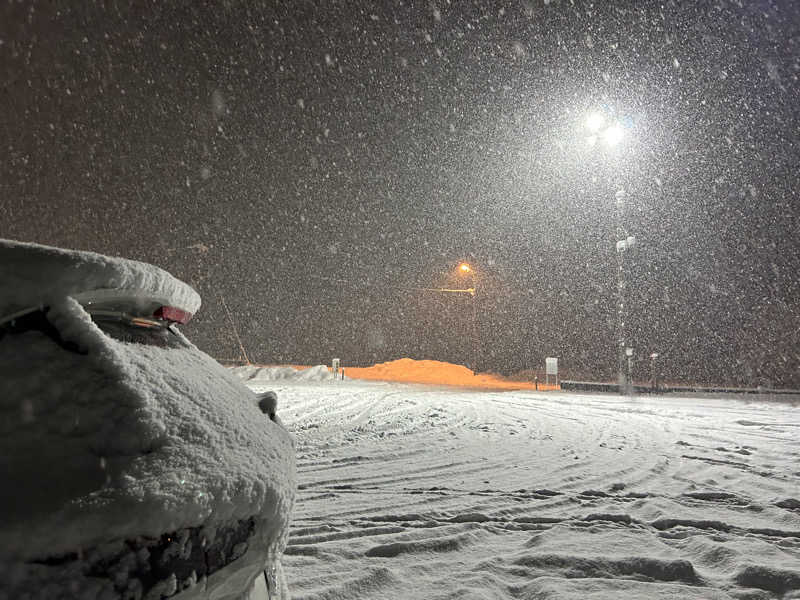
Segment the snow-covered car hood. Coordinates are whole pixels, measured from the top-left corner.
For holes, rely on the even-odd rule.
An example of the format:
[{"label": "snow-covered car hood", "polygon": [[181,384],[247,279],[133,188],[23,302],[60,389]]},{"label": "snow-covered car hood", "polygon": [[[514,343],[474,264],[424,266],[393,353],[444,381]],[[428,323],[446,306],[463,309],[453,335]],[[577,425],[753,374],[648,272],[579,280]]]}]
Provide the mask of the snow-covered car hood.
[{"label": "snow-covered car hood", "polygon": [[[35,330],[0,338],[0,473],[3,483],[0,499],[0,575],[24,580],[70,556],[131,540],[156,539],[166,534],[200,528],[212,539],[215,531],[250,527],[248,548],[237,548],[237,553],[248,552],[266,564],[283,553],[295,488],[294,444],[285,429],[262,413],[255,396],[237,377],[185,340],[180,348],[163,348],[117,341],[104,334],[70,293],[80,289],[73,277],[63,277],[70,285],[50,288],[46,295],[47,317],[63,338],[86,353],[70,352]],[[104,258],[99,264],[110,273],[110,278],[96,277],[98,288],[110,288],[120,273],[128,273],[121,285],[153,286],[169,297],[177,280],[148,264],[138,276],[137,263]],[[5,306],[29,303],[30,297],[3,291]],[[4,274],[17,272],[7,264],[2,265]],[[176,292],[190,298],[181,284]],[[65,254],[53,253],[58,263]]]}]

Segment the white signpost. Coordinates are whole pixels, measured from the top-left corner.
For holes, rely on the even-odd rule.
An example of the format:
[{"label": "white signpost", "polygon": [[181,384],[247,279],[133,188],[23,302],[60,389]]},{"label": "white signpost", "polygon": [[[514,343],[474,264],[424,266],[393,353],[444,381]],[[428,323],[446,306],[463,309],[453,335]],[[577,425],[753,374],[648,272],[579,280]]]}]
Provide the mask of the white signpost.
[{"label": "white signpost", "polygon": [[332,361],[332,368],[334,379],[337,379],[338,377],[339,370],[340,366],[340,359],[338,358],[333,358]]},{"label": "white signpost", "polygon": [[555,377],[556,385],[558,384],[558,357],[547,357],[545,361],[546,365],[545,376],[546,374],[546,384],[549,384],[549,376],[552,375]]}]

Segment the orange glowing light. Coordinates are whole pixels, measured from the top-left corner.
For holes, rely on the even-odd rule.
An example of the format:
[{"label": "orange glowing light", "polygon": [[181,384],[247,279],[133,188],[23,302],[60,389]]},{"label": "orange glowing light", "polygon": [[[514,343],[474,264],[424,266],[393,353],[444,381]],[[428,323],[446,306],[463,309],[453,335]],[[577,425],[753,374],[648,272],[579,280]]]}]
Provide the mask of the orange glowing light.
[{"label": "orange glowing light", "polygon": [[465,263],[462,263],[459,267],[460,271],[464,273],[468,273],[472,270],[469,264]]}]

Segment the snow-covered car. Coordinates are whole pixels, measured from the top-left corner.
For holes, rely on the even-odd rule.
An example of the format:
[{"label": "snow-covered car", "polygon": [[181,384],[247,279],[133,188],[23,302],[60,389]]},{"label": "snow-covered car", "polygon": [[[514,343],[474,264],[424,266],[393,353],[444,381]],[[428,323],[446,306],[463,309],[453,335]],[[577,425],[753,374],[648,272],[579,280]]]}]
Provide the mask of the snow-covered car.
[{"label": "snow-covered car", "polygon": [[275,599],[289,596],[279,563],[286,541],[295,488],[294,443],[275,415],[275,398],[259,398],[235,376],[189,342],[176,327],[188,321],[201,305],[196,291],[152,264],[0,239],[0,598],[86,598]]}]

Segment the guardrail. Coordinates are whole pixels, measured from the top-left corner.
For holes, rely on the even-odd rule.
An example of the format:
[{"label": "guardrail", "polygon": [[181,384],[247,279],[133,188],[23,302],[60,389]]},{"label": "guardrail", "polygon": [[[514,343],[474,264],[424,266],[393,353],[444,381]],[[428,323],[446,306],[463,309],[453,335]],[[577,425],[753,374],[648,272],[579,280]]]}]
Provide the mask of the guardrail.
[{"label": "guardrail", "polygon": [[[688,393],[715,393],[738,394],[781,394],[800,395],[800,390],[764,388],[765,387],[744,388],[717,386],[694,386],[690,385],[672,386],[659,385],[657,389],[649,385],[633,385],[633,391],[637,394]],[[561,380],[561,389],[567,391],[586,391],[616,393],[620,393],[620,386],[616,383]]]}]

